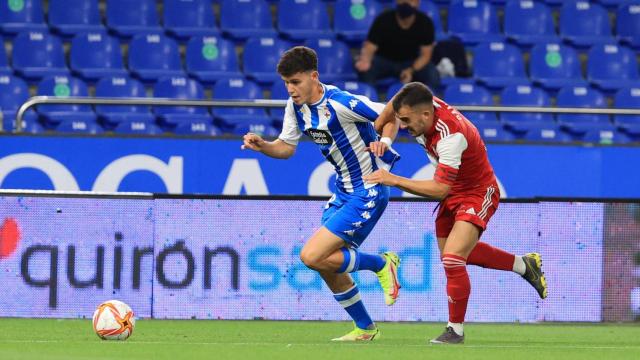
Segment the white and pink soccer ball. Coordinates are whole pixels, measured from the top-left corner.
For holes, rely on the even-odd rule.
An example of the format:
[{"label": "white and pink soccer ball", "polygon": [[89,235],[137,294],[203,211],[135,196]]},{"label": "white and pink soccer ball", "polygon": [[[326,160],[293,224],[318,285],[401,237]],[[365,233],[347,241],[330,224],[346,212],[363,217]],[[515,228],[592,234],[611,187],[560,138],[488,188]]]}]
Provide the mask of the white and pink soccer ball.
[{"label": "white and pink soccer ball", "polygon": [[93,328],[96,334],[103,340],[126,340],[133,332],[135,325],[135,318],[132,310],[126,303],[116,300],[109,300],[99,305],[93,315]]}]

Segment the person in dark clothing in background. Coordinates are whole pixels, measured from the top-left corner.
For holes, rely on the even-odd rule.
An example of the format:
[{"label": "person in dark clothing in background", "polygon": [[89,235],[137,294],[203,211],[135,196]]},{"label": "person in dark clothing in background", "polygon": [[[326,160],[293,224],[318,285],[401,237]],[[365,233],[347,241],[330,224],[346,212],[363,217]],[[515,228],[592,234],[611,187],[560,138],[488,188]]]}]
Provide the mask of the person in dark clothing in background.
[{"label": "person in dark clothing in background", "polygon": [[380,79],[390,77],[397,77],[404,83],[415,81],[421,82],[433,89],[438,88],[440,80],[438,73],[431,61],[435,40],[435,32],[432,20],[425,14],[418,10],[419,0],[397,0],[395,9],[385,11],[376,17],[369,31],[367,38],[355,63],[355,67],[359,74],[360,80],[372,84]]}]

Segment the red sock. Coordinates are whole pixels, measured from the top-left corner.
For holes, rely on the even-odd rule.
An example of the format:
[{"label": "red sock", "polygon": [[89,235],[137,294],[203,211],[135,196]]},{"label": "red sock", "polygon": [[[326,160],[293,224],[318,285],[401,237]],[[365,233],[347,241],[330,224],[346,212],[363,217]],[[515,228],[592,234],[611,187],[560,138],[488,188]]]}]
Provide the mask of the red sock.
[{"label": "red sock", "polygon": [[515,255],[509,253],[483,242],[478,242],[477,244],[467,258],[467,263],[471,265],[475,265],[487,268],[508,271],[512,271],[515,259]]},{"label": "red sock", "polygon": [[442,261],[447,279],[447,289],[449,313],[449,322],[456,323],[463,323],[465,315],[471,287],[469,277],[466,268],[466,262],[464,258],[453,254],[443,254]]}]

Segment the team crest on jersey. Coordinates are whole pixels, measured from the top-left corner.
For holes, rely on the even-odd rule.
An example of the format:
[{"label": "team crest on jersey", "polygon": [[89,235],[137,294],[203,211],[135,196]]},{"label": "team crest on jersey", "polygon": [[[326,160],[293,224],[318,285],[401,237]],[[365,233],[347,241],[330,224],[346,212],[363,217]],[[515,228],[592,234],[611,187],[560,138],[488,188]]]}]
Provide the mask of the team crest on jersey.
[{"label": "team crest on jersey", "polygon": [[349,105],[352,111],[357,105],[358,103],[358,100],[354,99],[349,102]]},{"label": "team crest on jersey", "polygon": [[333,144],[333,140],[330,133],[328,131],[316,129],[308,128],[310,129],[305,130],[305,132],[316,144],[324,146],[329,146]]}]

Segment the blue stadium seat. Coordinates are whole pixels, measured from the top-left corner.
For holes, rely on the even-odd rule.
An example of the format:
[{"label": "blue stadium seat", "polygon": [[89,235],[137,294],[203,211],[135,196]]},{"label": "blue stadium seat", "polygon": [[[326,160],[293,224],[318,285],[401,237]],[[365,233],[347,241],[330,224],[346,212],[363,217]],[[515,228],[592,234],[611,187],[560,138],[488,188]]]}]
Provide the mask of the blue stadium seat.
[{"label": "blue stadium seat", "polygon": [[212,0],[165,0],[163,4],[164,20],[164,26],[168,34],[173,37],[183,40],[188,40],[191,36],[206,35],[217,35],[219,31],[216,25],[212,5]]},{"label": "blue stadium seat", "polygon": [[[159,98],[167,98],[187,100],[205,100],[204,89],[197,81],[183,76],[180,77],[166,77],[159,79],[154,88],[154,97]],[[154,111],[160,123],[165,126],[172,127],[183,121],[196,121],[211,122],[212,119],[208,112],[206,107],[184,106],[155,106]]]},{"label": "blue stadium seat", "polygon": [[349,92],[356,95],[361,95],[365,96],[371,100],[377,102],[378,100],[378,95],[376,89],[372,86],[366,83],[354,81],[347,81],[343,82],[336,82],[334,85],[341,89]]},{"label": "blue stadium seat", "polygon": [[481,83],[492,89],[502,88],[509,85],[524,84],[528,84],[529,80],[526,76],[524,64],[523,60],[523,56],[518,47],[504,42],[485,42],[477,45],[474,50],[473,63],[476,79]]},{"label": "blue stadium seat", "polygon": [[159,26],[157,9],[155,0],[138,0],[134,1],[128,0],[107,0],[106,7],[106,21],[107,27],[122,39],[129,39],[137,34],[162,31]]},{"label": "blue stadium seat", "polygon": [[640,82],[640,77],[638,71],[639,64],[636,60],[636,53],[628,48],[612,44],[605,44],[601,45],[594,45],[588,53],[587,68],[587,77],[589,81],[597,87],[605,91],[610,92],[617,90],[621,88],[631,86]]},{"label": "blue stadium seat", "polygon": [[72,37],[76,34],[84,32],[95,32],[104,30],[101,21],[98,0],[49,0],[48,20],[51,27],[54,32],[65,37]]},{"label": "blue stadium seat", "polygon": [[562,7],[560,13],[560,22],[559,29],[561,37],[577,48],[587,48],[595,44],[602,43],[608,43],[612,41],[611,29],[607,10],[599,4],[591,3],[587,1],[566,1]]},{"label": "blue stadium seat", "polygon": [[530,75],[533,82],[540,85],[549,90],[557,90],[562,87],[567,86],[580,86],[586,83],[581,74],[581,67],[579,58],[577,52],[572,48],[559,43],[549,43],[534,46],[530,55]]},{"label": "blue stadium seat", "polygon": [[599,3],[608,8],[614,8],[614,9],[625,3],[629,1],[630,0],[595,0]]},{"label": "blue stadium seat", "polygon": [[[18,109],[30,96],[28,86],[22,79],[9,75],[0,75],[0,111],[2,112],[3,124],[3,129],[6,131],[11,131],[14,127],[14,123]],[[26,112],[26,120],[36,120],[37,116],[32,107],[31,109]]]},{"label": "blue stadium seat", "polygon": [[[557,97],[557,107],[606,108],[607,104],[605,97],[600,91],[587,86],[568,86],[559,90]],[[585,132],[596,125],[600,124],[610,124],[609,115],[589,114],[559,114],[557,118],[559,123],[570,132],[579,134]]]},{"label": "blue stadium seat", "polygon": [[277,20],[278,31],[286,38],[296,41],[303,41],[308,38],[332,36],[326,4],[319,0],[280,0],[278,8],[279,9]]},{"label": "blue stadium seat", "polygon": [[386,101],[390,101],[392,98],[405,84],[399,81],[394,81],[388,88],[386,92]]},{"label": "blue stadium seat", "polygon": [[[9,65],[9,64],[6,52],[4,46],[0,46],[0,75],[8,75],[12,73],[13,72]],[[0,44],[4,44],[4,41],[2,37],[0,37]]]},{"label": "blue stadium seat", "polygon": [[46,31],[46,27],[41,0],[33,0],[11,1],[8,0],[4,1],[0,1],[0,31],[11,36],[23,31]]},{"label": "blue stadium seat", "polygon": [[264,137],[271,138],[275,138],[281,133],[272,126],[268,124],[256,123],[250,124],[244,123],[240,123],[235,126],[231,131],[232,134],[237,135],[243,135],[249,132],[257,134]]},{"label": "blue stadium seat", "polygon": [[522,0],[518,1],[510,1],[505,5],[504,14],[504,33],[510,40],[514,41],[520,46],[526,48],[539,43],[557,42],[559,39],[555,31],[551,10],[543,3],[530,0]]},{"label": "blue stadium seat", "polygon": [[222,0],[220,7],[220,27],[224,34],[236,40],[245,40],[250,37],[262,36],[267,37],[276,36],[276,32],[273,26],[270,9],[268,3],[264,0]]},{"label": "blue stadium seat", "polygon": [[[271,99],[278,100],[289,100],[289,95],[285,86],[282,82],[274,82],[270,89],[271,91]],[[282,124],[285,112],[284,107],[280,108],[269,108],[268,110],[275,124]]]},{"label": "blue stadium seat", "polygon": [[[561,6],[564,2],[568,2],[565,0],[544,0],[544,2],[548,5],[553,7],[557,7]],[[575,0],[570,0],[573,1],[577,1]]]},{"label": "blue stadium seat", "polygon": [[186,68],[189,75],[196,78],[203,83],[212,83],[224,77],[237,77],[242,76],[239,69],[237,56],[235,50],[235,45],[230,41],[218,36],[195,36],[189,40],[186,50]]},{"label": "blue stadium seat", "polygon": [[[212,109],[212,113],[218,126],[225,132],[233,130],[237,125],[244,124],[259,124],[270,125],[272,121],[268,116],[264,108],[234,107],[221,107]],[[247,100],[260,99],[263,97],[261,88],[254,82],[241,78],[231,78],[219,81],[213,86],[213,99],[220,100]]]},{"label": "blue stadium seat", "polygon": [[[105,126],[110,128],[122,122],[155,122],[155,117],[151,114],[149,106],[119,105],[96,105],[95,109],[100,119]],[[95,96],[98,97],[146,97],[146,92],[144,86],[138,81],[127,76],[121,77],[107,77],[103,78],[96,83]]]},{"label": "blue stadium seat", "polygon": [[573,138],[578,141],[601,144],[625,144],[631,141],[630,140],[629,137],[622,133],[617,131],[614,126],[610,124],[600,125],[595,128],[590,129],[583,134],[579,134],[573,135]]},{"label": "blue stadium seat", "polygon": [[[624,88],[619,90],[614,97],[614,107],[619,108],[640,109],[640,85],[637,86]],[[640,115],[615,115],[614,120],[617,125],[626,132],[635,136],[640,136]]]},{"label": "blue stadium seat", "polygon": [[[543,90],[539,88],[527,85],[513,85],[505,88],[501,93],[501,105],[506,106],[526,106],[547,107],[551,107],[551,101],[549,95]],[[548,113],[515,113],[503,112],[500,116],[502,122],[512,131],[526,133],[532,126],[537,127],[541,124],[546,124],[554,122],[552,114]]]},{"label": "blue stadium seat", "polygon": [[128,73],[124,67],[120,46],[120,42],[115,38],[110,36],[105,32],[94,32],[90,33],[84,33],[76,35],[72,41],[70,53],[70,67],[74,73],[80,76],[86,81],[94,82],[102,77],[109,76],[123,76]]},{"label": "blue stadium seat", "polygon": [[568,134],[561,130],[560,126],[556,124],[543,124],[538,128],[532,129],[524,135],[524,139],[530,141],[535,142],[552,143],[556,143],[560,142],[565,143],[573,141],[573,139]]},{"label": "blue stadium seat", "polygon": [[144,135],[157,135],[162,134],[162,130],[155,124],[150,122],[142,121],[126,121],[120,123],[115,127],[114,132],[118,134]]},{"label": "blue stadium seat", "polygon": [[[75,77],[64,75],[66,76],[51,76],[43,79],[38,85],[37,94],[40,95],[60,97],[62,98],[69,97],[89,97],[87,85],[80,79]],[[37,105],[37,111],[47,124],[55,126],[64,120],[83,121],[96,121],[96,116],[89,105],[84,105],[66,104],[64,105]]]},{"label": "blue stadium seat", "polygon": [[502,142],[511,141],[515,140],[515,136],[505,129],[501,123],[491,121],[487,122],[481,122],[477,121],[473,123],[477,129],[481,137],[486,141],[495,141]]},{"label": "blue stadium seat", "polygon": [[436,40],[443,40],[448,36],[445,32],[442,24],[442,20],[440,15],[440,11],[438,5],[433,2],[429,0],[421,0],[419,6],[419,10],[428,15],[431,19],[434,25],[435,33]]},{"label": "blue stadium seat", "polygon": [[59,132],[65,133],[88,134],[102,134],[104,131],[100,125],[94,119],[93,121],[86,115],[74,119],[66,119],[62,120],[57,126],[55,130]]},{"label": "blue stadium seat", "polygon": [[201,121],[183,121],[176,126],[173,130],[174,133],[180,135],[205,136],[215,136],[222,135],[222,131],[213,125],[209,122]]},{"label": "blue stadium seat", "polygon": [[37,81],[46,76],[67,74],[68,70],[65,63],[64,52],[60,39],[45,32],[22,32],[15,37],[13,44],[13,49],[12,64],[16,74],[31,82]]},{"label": "blue stadium seat", "polygon": [[246,42],[243,55],[244,73],[250,78],[262,84],[270,85],[275,81],[279,81],[280,77],[276,70],[277,64],[282,54],[291,47],[289,42],[273,37],[262,37],[260,38],[251,38]]},{"label": "blue stadium seat", "polygon": [[315,50],[318,56],[318,69],[321,81],[328,83],[332,83],[336,81],[347,80],[355,80],[357,76],[354,69],[353,62],[349,47],[342,42],[331,38],[315,38],[307,41],[305,45]]},{"label": "blue stadium seat", "polygon": [[129,46],[128,60],[129,69],[134,76],[140,79],[144,82],[155,82],[159,77],[170,76],[180,76],[184,75],[178,46],[174,40],[165,36],[160,33],[154,33],[150,34],[140,34],[134,37]]},{"label": "blue stadium seat", "polygon": [[382,10],[381,4],[375,0],[337,0],[334,9],[334,30],[340,38],[355,45],[359,45],[366,37],[370,27],[374,19]]},{"label": "blue stadium seat", "polygon": [[37,121],[37,117],[33,116],[31,119],[27,118],[23,119],[22,130],[22,132],[26,133],[37,134],[43,133],[45,130],[43,126]]},{"label": "blue stadium seat", "polygon": [[[494,105],[491,93],[484,87],[470,83],[469,83],[459,83],[461,84],[450,85],[445,91],[443,98],[448,103],[454,105],[471,105],[492,106]],[[465,111],[461,112],[472,122],[497,122],[498,120],[495,112],[480,112]]]},{"label": "blue stadium seat", "polygon": [[616,26],[618,38],[620,42],[630,45],[636,50],[640,49],[640,1],[636,0],[620,6],[616,13]]},{"label": "blue stadium seat", "polygon": [[495,9],[489,2],[481,0],[455,0],[450,3],[448,14],[448,20],[449,34],[459,38],[467,45],[474,45],[480,42],[491,41],[503,41],[503,37],[500,33],[497,14]]}]

